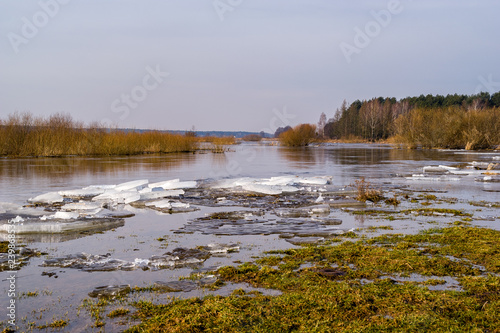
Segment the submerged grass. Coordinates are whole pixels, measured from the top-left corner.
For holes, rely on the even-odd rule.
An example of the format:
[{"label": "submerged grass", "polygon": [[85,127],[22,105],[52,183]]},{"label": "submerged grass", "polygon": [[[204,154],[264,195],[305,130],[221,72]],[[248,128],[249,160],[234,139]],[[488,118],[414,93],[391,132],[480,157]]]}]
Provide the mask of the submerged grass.
[{"label": "submerged grass", "polygon": [[[268,296],[254,293],[250,294],[242,290],[227,297],[213,296],[183,300],[178,299],[169,304],[155,305],[150,302],[142,301],[133,304],[137,309],[135,316],[143,321],[140,325],[130,328],[127,332],[199,332],[203,331],[224,332],[346,332],[357,331],[376,332],[383,331],[442,332],[455,331],[500,332],[497,324],[500,317],[500,277],[480,270],[480,266],[492,273],[500,273],[500,232],[488,229],[468,227],[452,227],[441,229],[433,229],[414,235],[387,235],[320,246],[307,246],[287,250],[271,251],[265,256],[252,263],[246,263],[236,267],[222,267],[217,271],[221,279],[228,282],[245,282],[255,287],[262,287],[280,290],[282,294],[278,296]],[[443,285],[445,281],[438,277],[453,276],[459,280],[463,291],[431,291],[425,285]],[[413,282],[398,282],[396,277],[412,273],[430,277],[417,285]]]}]

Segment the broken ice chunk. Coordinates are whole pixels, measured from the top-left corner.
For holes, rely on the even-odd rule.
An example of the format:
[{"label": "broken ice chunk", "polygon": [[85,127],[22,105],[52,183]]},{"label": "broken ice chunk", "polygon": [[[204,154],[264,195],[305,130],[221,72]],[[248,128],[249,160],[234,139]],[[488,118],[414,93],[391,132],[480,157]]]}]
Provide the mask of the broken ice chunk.
[{"label": "broken ice chunk", "polygon": [[410,177],[404,177],[408,180],[412,180],[429,181],[433,182],[436,181],[460,181],[461,179],[462,178],[456,177],[452,177],[444,175],[443,176],[435,177],[429,177],[422,174],[415,174]]},{"label": "broken ice chunk", "polygon": [[423,168],[423,172],[426,173],[440,173],[442,174],[448,172],[448,170],[447,169],[440,166],[424,166]]},{"label": "broken ice chunk", "polygon": [[475,169],[480,170],[486,170],[488,167],[489,163],[487,162],[481,162],[473,161],[471,164]]},{"label": "broken ice chunk", "polygon": [[124,295],[130,292],[130,285],[126,284],[127,285],[113,285],[96,287],[93,291],[88,294],[91,297],[105,297],[112,298],[120,295]]},{"label": "broken ice chunk", "polygon": [[195,281],[189,280],[182,280],[178,281],[171,281],[167,282],[157,281],[154,283],[154,287],[160,290],[168,292],[188,292],[193,290],[196,289],[197,285]]},{"label": "broken ice chunk", "polygon": [[101,194],[104,193],[105,189],[103,188],[92,187],[88,187],[88,188],[69,190],[60,191],[57,193],[64,197],[71,198],[90,198]]},{"label": "broken ice chunk", "polygon": [[65,219],[63,220],[72,219],[76,219],[81,215],[77,212],[67,212],[59,211],[52,215],[48,215],[42,216],[41,215],[40,220],[44,221],[50,219]]},{"label": "broken ice chunk", "polygon": [[179,201],[175,202],[171,202],[171,207],[174,208],[190,208],[190,204],[188,203],[177,202]]},{"label": "broken ice chunk", "polygon": [[108,190],[102,194],[93,198],[92,201],[100,202],[104,202],[114,204],[125,204],[140,200],[142,196],[136,191],[131,190],[127,191],[116,191],[116,189],[112,189]]},{"label": "broken ice chunk", "polygon": [[47,192],[49,193],[42,194],[37,196],[33,198],[28,199],[29,202],[37,204],[50,204],[59,203],[63,202],[64,198],[59,193],[55,192]]},{"label": "broken ice chunk", "polygon": [[168,200],[157,200],[159,201],[149,202],[144,205],[149,206],[154,206],[154,207],[163,209],[165,208],[169,209],[172,207],[170,201]]},{"label": "broken ice chunk", "polygon": [[234,244],[227,244],[211,243],[206,246],[202,247],[202,249],[207,251],[213,254],[226,253],[239,251],[240,247],[238,245]]},{"label": "broken ice chunk", "polygon": [[84,201],[80,202],[77,202],[65,204],[65,205],[61,207],[61,210],[70,211],[89,211],[99,209],[101,208],[101,204],[91,202]]},{"label": "broken ice chunk", "polygon": [[313,244],[317,244],[324,241],[325,239],[322,237],[296,237],[292,238],[287,238],[286,241],[294,245],[300,245]]},{"label": "broken ice chunk", "polygon": [[115,190],[118,191],[126,191],[142,189],[142,187],[146,186],[147,185],[149,181],[146,179],[142,179],[144,180],[137,180],[124,183],[116,185]]},{"label": "broken ice chunk", "polygon": [[[124,219],[85,219],[69,220],[65,219],[41,221],[37,219],[35,220],[26,220],[22,223],[16,225],[16,234],[42,234],[74,232],[97,230],[105,230],[119,227],[124,225]],[[8,224],[0,224],[0,232],[8,232]]]},{"label": "broken ice chunk", "polygon": [[297,217],[295,218],[304,217],[308,217],[312,215],[328,215],[330,212],[330,205],[326,204],[322,204],[324,205],[319,205],[306,207],[294,208],[279,208],[274,211],[276,216],[285,217]]},{"label": "broken ice chunk", "polygon": [[147,268],[150,263],[150,260],[146,259],[144,259],[136,258],[134,261],[134,265],[139,268],[144,268],[148,269]]},{"label": "broken ice chunk", "polygon": [[162,188],[165,190],[179,189],[186,188],[194,188],[198,185],[196,181],[184,181],[182,182],[178,179],[173,179],[171,180],[154,183],[149,184],[148,187],[151,188]]},{"label": "broken ice chunk", "polygon": [[295,192],[299,190],[298,188],[292,186],[284,185],[266,185],[253,183],[249,183],[242,186],[243,190],[247,191],[252,192],[260,193],[270,195],[278,195],[283,193],[284,192]]},{"label": "broken ice chunk", "polygon": [[184,194],[185,192],[181,189],[177,189],[179,190],[170,190],[154,191],[143,193],[140,194],[140,200],[150,200],[168,197],[177,197]]},{"label": "broken ice chunk", "polygon": [[272,177],[268,179],[257,180],[256,183],[264,185],[290,185],[296,182],[297,178],[296,176],[280,176],[276,177]]},{"label": "broken ice chunk", "polygon": [[500,176],[492,175],[493,176],[476,177],[475,180],[477,182],[482,182],[493,183],[500,182]]},{"label": "broken ice chunk", "polygon": [[22,217],[18,216],[15,217],[15,218],[10,221],[13,223],[19,223],[25,221]]},{"label": "broken ice chunk", "polygon": [[316,185],[324,185],[331,184],[332,178],[331,176],[317,176],[315,177],[300,177],[297,182],[301,184]]}]

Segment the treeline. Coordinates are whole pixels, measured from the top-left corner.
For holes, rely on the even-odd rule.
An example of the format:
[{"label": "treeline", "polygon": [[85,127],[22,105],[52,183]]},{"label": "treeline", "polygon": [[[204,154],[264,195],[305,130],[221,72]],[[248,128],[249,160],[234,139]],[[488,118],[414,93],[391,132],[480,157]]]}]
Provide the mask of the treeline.
[{"label": "treeline", "polygon": [[359,138],[371,141],[383,140],[392,137],[397,141],[412,147],[420,146],[425,147],[460,148],[480,149],[500,144],[499,135],[500,120],[498,116],[500,104],[500,91],[492,95],[483,92],[475,95],[431,95],[415,97],[409,97],[399,100],[395,98],[385,98],[381,97],[363,101],[357,100],[349,105],[345,101],[332,119],[327,122],[323,130],[324,136],[334,139],[346,139]]},{"label": "treeline", "polygon": [[96,123],[86,126],[80,122],[74,121],[70,115],[62,114],[57,114],[46,117],[36,117],[29,113],[17,113],[9,115],[6,119],[0,119],[0,156],[31,156],[35,157],[76,155],[80,156],[91,155],[132,155],[150,153],[188,152],[197,149],[197,139],[193,137],[156,131],[150,131],[141,133],[135,132],[126,132],[118,130],[110,130]]}]

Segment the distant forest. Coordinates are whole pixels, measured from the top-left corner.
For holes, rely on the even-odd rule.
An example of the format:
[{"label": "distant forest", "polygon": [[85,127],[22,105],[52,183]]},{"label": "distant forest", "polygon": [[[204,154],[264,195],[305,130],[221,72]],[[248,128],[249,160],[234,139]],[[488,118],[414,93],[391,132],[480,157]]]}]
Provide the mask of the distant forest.
[{"label": "distant forest", "polygon": [[[478,134],[483,132],[489,135],[483,145],[498,144],[498,134],[494,131],[500,131],[499,106],[500,108],[500,91],[492,95],[486,92],[473,95],[421,95],[417,97],[409,97],[401,99],[380,97],[362,101],[357,100],[349,105],[345,100],[332,119],[326,121],[326,117],[322,113],[318,127],[319,134],[332,139],[340,139],[359,138],[371,141],[383,140],[392,137],[399,137],[412,135],[408,131],[417,130],[420,125],[419,133],[415,132],[415,137],[411,138],[414,144],[432,147],[465,146],[470,138],[465,137],[458,141],[459,136]],[[453,137],[453,144],[449,144],[441,137],[445,135]],[[436,121],[441,128],[435,128],[432,133],[422,133],[428,131]],[[397,140],[405,143],[409,140]],[[434,141],[427,145],[428,141]],[[425,137],[426,135],[434,138]]]}]

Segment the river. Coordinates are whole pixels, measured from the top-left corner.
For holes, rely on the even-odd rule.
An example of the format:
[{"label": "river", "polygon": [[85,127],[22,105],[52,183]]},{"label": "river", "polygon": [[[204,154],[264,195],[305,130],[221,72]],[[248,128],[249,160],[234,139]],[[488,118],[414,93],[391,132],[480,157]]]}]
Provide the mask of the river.
[{"label": "river", "polygon": [[[156,281],[174,281],[193,272],[247,261],[267,250],[294,247],[284,235],[276,231],[277,226],[297,232],[296,236],[311,236],[298,226],[303,212],[287,213],[286,209],[297,207],[330,206],[330,211],[321,213],[313,226],[324,228],[316,236],[323,236],[336,228],[340,233],[352,230],[361,234],[372,226],[391,226],[388,232],[413,233],[426,228],[446,225],[455,220],[448,215],[427,217],[417,216],[396,220],[353,214],[355,182],[363,178],[387,197],[412,197],[416,199],[403,201],[398,209],[422,208],[425,195],[434,194],[439,207],[465,211],[473,214],[471,224],[500,230],[500,212],[494,204],[500,201],[500,184],[495,175],[489,177],[475,167],[500,162],[500,153],[439,150],[404,150],[376,144],[329,144],[299,149],[286,148],[267,143],[244,143],[232,146],[223,154],[208,153],[155,155],[120,157],[87,157],[0,159],[0,202],[6,203],[0,211],[4,215],[1,223],[6,224],[13,217],[7,214],[9,207],[26,205],[28,199],[45,193],[79,189],[94,185],[111,185],[147,179],[147,183],[132,190],[147,188],[148,184],[177,179],[186,183],[185,193],[171,200],[190,208],[171,214],[136,204],[117,205],[112,208],[133,216],[114,220],[107,228],[61,233],[40,232],[17,234],[17,243],[42,254],[27,258],[23,267],[16,272],[16,323],[23,331],[64,319],[67,323],[62,332],[122,331],[132,323],[108,318],[102,328],[92,327],[95,323],[83,301],[96,287],[111,285],[150,286]],[[213,253],[195,265],[173,265],[167,268],[150,266],[153,259],[177,248],[195,249],[213,243],[232,245],[234,249],[222,254]],[[47,260],[67,257],[81,252],[134,265],[128,269],[89,270],[82,266],[47,265]],[[132,293],[127,300],[151,299],[157,302],[167,302],[173,297],[202,296],[214,292],[198,288],[191,291],[164,293]],[[6,325],[8,319],[6,306],[12,299],[9,295],[9,271],[1,272],[0,320]],[[205,218],[208,213],[244,211],[246,216],[228,218],[244,222],[237,225]],[[47,221],[59,207],[48,207],[53,212],[45,212],[35,221]],[[241,286],[228,285],[215,292],[224,295]],[[279,208],[274,207],[269,198],[282,201]],[[441,166],[440,170],[427,169],[424,173],[425,166]],[[374,208],[395,209],[382,203]],[[265,193],[283,190],[283,194]],[[257,195],[251,189],[264,192]],[[337,205],[337,199],[347,203]],[[5,231],[0,236],[8,240]],[[335,218],[341,221],[332,226]],[[118,306],[127,306],[127,301]]]}]

